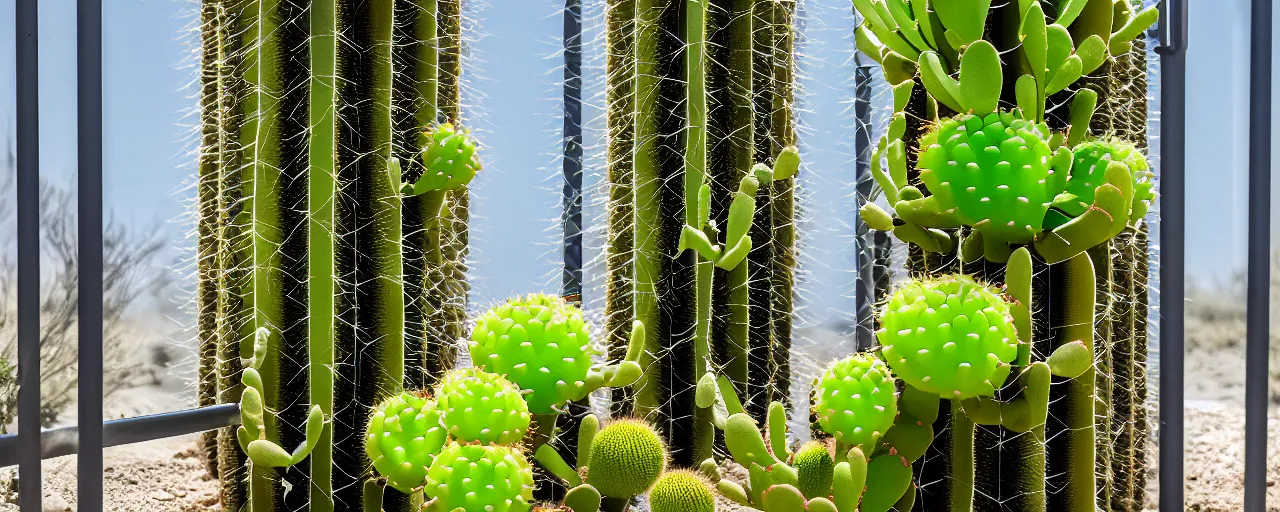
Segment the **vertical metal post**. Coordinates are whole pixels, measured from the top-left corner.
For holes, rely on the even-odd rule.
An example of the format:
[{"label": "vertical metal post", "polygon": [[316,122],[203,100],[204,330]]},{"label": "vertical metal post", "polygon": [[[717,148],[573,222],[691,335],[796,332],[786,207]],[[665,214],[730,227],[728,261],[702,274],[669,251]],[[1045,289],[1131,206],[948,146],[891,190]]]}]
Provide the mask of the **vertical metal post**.
[{"label": "vertical metal post", "polygon": [[1161,211],[1160,235],[1163,248],[1160,264],[1161,300],[1161,322],[1159,341],[1159,480],[1160,510],[1164,512],[1182,512],[1184,502],[1184,306],[1185,234],[1185,84],[1186,71],[1185,40],[1187,25],[1186,2],[1163,0],[1161,6],[1161,46],[1156,49],[1160,53],[1162,70],[1161,84],[1160,169],[1159,179]]},{"label": "vertical metal post", "polygon": [[583,177],[582,90],[581,86],[582,48],[582,9],[581,0],[566,0],[563,22],[564,67],[563,72],[563,172],[565,181],[563,191],[563,272],[562,295],[567,298],[581,300],[582,284],[582,187]]},{"label": "vertical metal post", "polygon": [[[855,287],[855,317],[856,322],[855,343],[858,350],[865,350],[874,345],[874,307],[877,283],[874,273],[876,262],[874,255],[876,248],[875,235],[861,219],[859,211],[855,210],[855,226],[856,242],[855,267],[859,275]],[[864,63],[865,56],[856,51],[853,57],[855,80],[855,101],[854,105],[855,121],[855,188],[858,202],[870,200],[874,183],[869,174],[871,155],[871,67]]]},{"label": "vertical metal post", "polygon": [[1244,508],[1245,512],[1263,512],[1266,508],[1267,476],[1267,434],[1269,334],[1270,250],[1271,140],[1272,9],[1271,0],[1253,0],[1251,15],[1249,171],[1248,204],[1248,252],[1246,369],[1245,482]]},{"label": "vertical metal post", "polygon": [[38,96],[38,19],[37,0],[17,0],[15,12],[16,32],[16,146],[17,302],[18,370],[20,382],[18,412],[19,499],[21,512],[38,512],[42,511],[40,437],[41,370],[40,365],[40,245],[39,232],[40,202]]},{"label": "vertical metal post", "polygon": [[102,510],[103,440],[103,216],[102,193],[102,78],[101,31],[101,0],[79,0],[77,7],[77,105],[78,167],[78,275],[79,403],[78,508],[85,511]]}]

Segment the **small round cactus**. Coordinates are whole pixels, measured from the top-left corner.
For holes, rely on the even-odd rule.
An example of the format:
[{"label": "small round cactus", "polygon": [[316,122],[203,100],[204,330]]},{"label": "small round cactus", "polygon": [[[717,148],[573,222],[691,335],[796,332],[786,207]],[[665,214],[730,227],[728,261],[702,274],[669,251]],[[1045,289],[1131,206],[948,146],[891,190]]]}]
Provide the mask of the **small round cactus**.
[{"label": "small round cactus", "polygon": [[378,474],[388,479],[388,485],[404,493],[409,493],[425,481],[427,470],[446,442],[447,434],[435,402],[424,392],[402,392],[382,402],[374,411],[366,430],[366,452]]},{"label": "small round cactus", "polygon": [[883,434],[892,426],[897,413],[895,390],[895,380],[884,362],[868,354],[858,353],[836,362],[826,369],[818,383],[818,390],[815,394],[819,425],[824,432],[851,446],[857,446],[869,451]]},{"label": "small round cactus", "polygon": [[437,457],[427,473],[427,480],[424,490],[427,497],[436,500],[436,510],[452,511],[460,508],[467,512],[522,512],[530,510],[533,490],[533,475],[531,467],[523,454],[516,448],[493,445],[465,445],[451,442]]},{"label": "small round cactus", "polygon": [[531,415],[518,387],[500,375],[486,372],[476,368],[451,370],[441,381],[436,392],[440,410],[444,413],[444,422],[451,436],[461,442],[512,444],[522,439],[531,422]]},{"label": "small round cactus", "polygon": [[663,441],[650,425],[640,420],[622,419],[611,423],[599,431],[593,439],[587,471],[587,483],[593,486],[604,496],[619,498],[628,498],[641,494],[650,488],[665,469],[667,456]]},{"label": "small round cactus", "polygon": [[794,457],[794,466],[798,474],[798,482],[796,486],[807,499],[824,498],[831,496],[835,464],[825,445],[819,442],[811,441],[800,448]]},{"label": "small round cactus", "polygon": [[1004,383],[1011,370],[1010,364],[1018,354],[1018,341],[1008,303],[996,290],[976,282],[968,276],[956,275],[921,281],[911,281],[899,287],[892,295],[883,311],[877,337],[883,348],[882,356],[897,376],[917,389],[951,399],[964,399],[979,396],[992,396],[996,388]]},{"label": "small round cactus", "polygon": [[975,228],[986,236],[1011,243],[1029,243],[1041,231],[1049,207],[1065,186],[1067,169],[1053,169],[1049,127],[1043,124],[1026,120],[1009,111],[980,116],[963,114],[941,121],[922,137],[919,164],[921,179],[937,202],[940,211],[954,210],[959,221]]},{"label": "small round cactus", "polygon": [[472,334],[470,350],[473,361],[484,366],[486,371],[502,374],[526,391],[532,392],[526,397],[530,411],[536,414],[548,414],[553,412],[552,406],[581,398],[593,356],[597,353],[591,345],[588,325],[581,310],[553,295],[532,294],[522,298],[513,298],[481,315]]},{"label": "small round cactus", "polygon": [[1104,183],[1108,163],[1113,161],[1125,164],[1132,174],[1134,193],[1130,220],[1142,219],[1155,198],[1154,187],[1154,175],[1145,156],[1131,143],[1118,139],[1101,139],[1080,143],[1073,148],[1074,162],[1066,190],[1069,195],[1065,200],[1055,202],[1055,206],[1074,217],[1082,214],[1092,205],[1096,187]]},{"label": "small round cactus", "polygon": [[659,478],[648,494],[651,512],[713,512],[715,508],[715,499],[706,481],[700,476],[690,471],[684,470],[666,472]]},{"label": "small round cactus", "polygon": [[434,190],[453,190],[469,184],[482,167],[478,157],[476,145],[471,139],[468,130],[455,128],[451,123],[443,123],[422,134],[422,143],[424,147],[421,153],[423,173],[413,185],[413,193],[418,194]]}]

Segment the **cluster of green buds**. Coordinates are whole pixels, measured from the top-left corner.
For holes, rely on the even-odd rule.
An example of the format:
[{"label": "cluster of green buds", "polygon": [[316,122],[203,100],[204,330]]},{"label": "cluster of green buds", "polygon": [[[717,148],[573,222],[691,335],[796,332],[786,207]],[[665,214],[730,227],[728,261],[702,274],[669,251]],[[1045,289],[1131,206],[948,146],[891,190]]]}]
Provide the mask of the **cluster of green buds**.
[{"label": "cluster of green buds", "polygon": [[467,128],[457,128],[449,123],[444,123],[427,130],[420,135],[422,173],[415,181],[403,183],[401,187],[402,194],[409,196],[423,195],[429,192],[455,190],[468,185],[482,168],[477,151],[477,147]]}]

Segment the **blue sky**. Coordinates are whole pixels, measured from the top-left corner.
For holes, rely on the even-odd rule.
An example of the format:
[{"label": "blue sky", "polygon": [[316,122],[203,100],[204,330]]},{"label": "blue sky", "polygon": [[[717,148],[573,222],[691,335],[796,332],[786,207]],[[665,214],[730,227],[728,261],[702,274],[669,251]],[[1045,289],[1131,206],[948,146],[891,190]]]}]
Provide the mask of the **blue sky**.
[{"label": "blue sky", "polygon": [[[557,213],[558,189],[549,188],[557,133],[557,58],[552,58],[561,30],[558,5],[552,0],[489,0],[498,6],[483,11],[484,37],[475,43],[477,76],[471,101],[483,103],[482,121],[473,122],[487,148],[485,173],[477,184],[477,298],[484,303],[513,292],[554,289],[546,277],[557,269],[547,243],[554,240],[551,218]],[[179,201],[191,171],[189,110],[193,105],[189,21],[194,2],[171,0],[112,0],[104,3],[105,184],[107,204],[122,218],[140,224],[159,222],[177,244],[182,244],[183,227],[175,222],[184,208]],[[1194,280],[1222,279],[1243,266],[1245,245],[1245,177],[1247,161],[1248,0],[1220,0],[1212,2],[1191,1],[1187,134],[1188,191],[1188,273]],[[813,201],[815,260],[810,289],[835,308],[848,278],[843,273],[839,221],[853,210],[840,185],[853,179],[847,150],[838,144],[849,136],[842,102],[850,96],[845,67],[852,25],[846,0],[809,0],[810,27],[808,125],[806,162],[815,181]],[[40,0],[42,173],[70,181],[75,169],[75,89],[74,0]],[[12,127],[14,103],[13,0],[0,0],[0,123]],[[588,117],[600,114],[588,108]]]}]

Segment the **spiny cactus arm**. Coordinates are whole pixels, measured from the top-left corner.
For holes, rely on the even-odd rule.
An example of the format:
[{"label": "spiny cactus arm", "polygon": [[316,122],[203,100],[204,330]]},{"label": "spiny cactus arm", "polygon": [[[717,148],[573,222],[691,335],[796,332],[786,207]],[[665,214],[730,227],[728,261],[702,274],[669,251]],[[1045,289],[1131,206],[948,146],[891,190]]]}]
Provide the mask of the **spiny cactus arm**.
[{"label": "spiny cactus arm", "polygon": [[1017,357],[1013,363],[1019,367],[1025,367],[1029,364],[1033,345],[1032,309],[1032,289],[1033,269],[1030,251],[1023,246],[1013,253],[1007,262],[1005,277],[1005,291],[1011,300],[1009,306],[1010,311],[1019,340]]},{"label": "spiny cactus arm", "polygon": [[1156,7],[1149,7],[1130,18],[1125,24],[1112,34],[1108,46],[1111,56],[1117,56],[1130,52],[1132,48],[1132,41],[1158,21],[1160,13]]},{"label": "spiny cactus arm", "polygon": [[1067,141],[1068,146],[1074,147],[1089,136],[1090,121],[1096,109],[1098,96],[1096,92],[1091,89],[1080,89],[1075,95],[1069,107],[1069,120],[1070,126]]},{"label": "spiny cactus arm", "polygon": [[[899,218],[907,222],[929,228],[940,228],[944,229],[957,228],[963,224],[958,218],[954,207],[946,210],[942,210],[937,197],[933,195],[914,199],[898,201],[895,207],[895,212]],[[917,188],[913,186],[903,188],[904,195],[913,196],[920,194]]]},{"label": "spiny cactus arm", "polygon": [[599,418],[594,414],[588,414],[580,421],[577,443],[577,461],[589,461],[595,436],[599,429]]},{"label": "spiny cactus arm", "polygon": [[961,111],[980,115],[994,112],[997,110],[1003,79],[1003,71],[998,52],[992,44],[982,39],[972,43],[964,52],[961,58],[959,87],[960,95],[958,99],[963,107]]},{"label": "spiny cactus arm", "polygon": [[884,455],[873,458],[867,466],[867,481],[866,490],[861,500],[858,512],[886,512],[893,507],[910,487],[912,476],[911,466],[903,457],[894,455]]},{"label": "spiny cactus arm", "polygon": [[937,53],[931,51],[927,51],[920,54],[919,59],[919,68],[921,81],[931,97],[955,111],[960,112],[964,111],[963,105],[960,100],[961,95],[960,82],[951,77]]},{"label": "spiny cactus arm", "polygon": [[726,375],[719,375],[716,380],[720,393],[728,415],[732,416],[745,413],[745,409],[740,400],[733,383]]},{"label": "spiny cactus arm", "polygon": [[623,361],[605,368],[605,375],[610,375],[605,381],[609,387],[621,387],[630,386],[640,379],[643,374],[639,361],[645,350],[646,331],[645,324],[639,320],[634,320],[626,354]]},{"label": "spiny cactus arm", "polygon": [[855,28],[855,45],[857,49],[878,63],[882,63],[884,52],[888,51],[887,47],[883,46],[872,32],[866,23],[864,23]]},{"label": "spiny cactus arm", "polygon": [[[1022,15],[1022,20],[1018,29],[1021,42],[1020,48],[1028,68],[1029,76],[1035,81],[1030,83],[1035,86],[1035,102],[1042,106],[1044,102],[1044,86],[1047,82],[1049,43],[1047,26],[1044,14],[1039,2],[1031,2]],[[1019,106],[1023,107],[1025,113],[1035,115],[1030,118],[1038,121],[1042,120],[1042,107],[1035,110],[1028,110],[1026,105],[1019,101]]]},{"label": "spiny cactus arm", "polygon": [[765,512],[802,512],[806,510],[806,501],[804,495],[796,487],[786,484],[775,484],[764,490],[761,495],[761,500],[760,504]]},{"label": "spiny cactus arm", "polygon": [[748,173],[742,180],[731,202],[727,225],[725,250],[716,261],[716,266],[726,270],[731,270],[735,268],[746,258],[752,247],[752,241],[748,234],[756,206],[756,193],[761,185],[760,173]]},{"label": "spiny cactus arm", "polygon": [[869,35],[874,36],[876,42],[882,44],[889,49],[912,59],[917,58],[920,52],[909,42],[896,32],[896,23],[888,16],[881,17],[881,11],[874,8],[878,4],[872,0],[854,0],[854,6],[865,17],[861,26],[866,28],[870,31]]},{"label": "spiny cactus arm", "polygon": [[787,420],[785,407],[780,402],[774,401],[770,404],[767,414],[767,419],[769,439],[769,447],[775,458],[785,461],[790,460],[793,455],[788,446],[787,441]]},{"label": "spiny cactus arm", "polygon": [[733,459],[739,464],[748,467],[753,464],[759,465],[763,468],[770,468],[783,462],[770,452],[756,422],[748,414],[738,413],[730,416],[726,422],[724,430],[725,444]]},{"label": "spiny cactus arm", "polygon": [[902,241],[918,245],[925,251],[944,254],[949,253],[954,249],[954,240],[950,235],[940,229],[932,228],[925,228],[915,224],[907,223],[893,227],[893,234]]},{"label": "spiny cactus arm", "polygon": [[846,460],[836,464],[833,473],[832,497],[839,512],[855,512],[864,490],[867,476],[867,461],[860,451],[852,452]]},{"label": "spiny cactus arm", "polygon": [[1074,21],[1081,13],[1090,0],[1066,0],[1060,3],[1059,8],[1059,13],[1056,22],[1066,26],[1071,26]]},{"label": "spiny cactus arm", "polygon": [[[907,183],[899,183],[896,179],[889,174],[885,172],[882,162],[882,158],[886,155],[887,148],[889,143],[887,136],[880,138],[873,152],[871,160],[871,169],[872,175],[876,182],[884,193],[887,201],[891,208],[898,202],[898,191],[901,186],[905,186]],[[905,159],[902,164],[905,170]]]},{"label": "spiny cactus arm", "polygon": [[541,466],[573,487],[583,485],[581,477],[575,469],[571,467],[555,449],[555,448],[548,444],[543,444],[537,448],[534,458]]},{"label": "spiny cactus arm", "polygon": [[981,39],[984,29],[988,12],[991,5],[991,0],[956,0],[952,1],[930,2],[946,30],[945,36],[952,46],[959,48],[964,47]]},{"label": "spiny cactus arm", "polygon": [[[1111,238],[1121,230],[1128,217],[1130,202],[1119,188],[1110,183],[1106,183],[1096,188],[1093,206],[1080,216],[1043,234],[1034,243],[1037,252],[1050,264],[1060,263],[1083,253],[1088,249]],[[1120,229],[1115,229],[1117,224],[1121,224]]]}]

